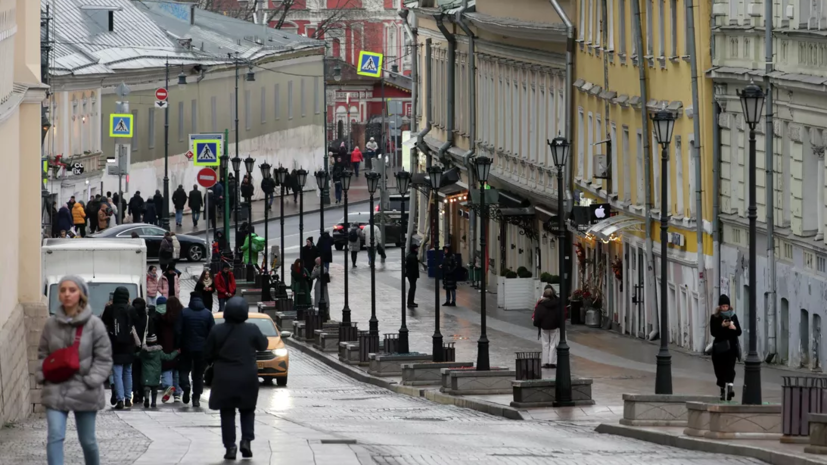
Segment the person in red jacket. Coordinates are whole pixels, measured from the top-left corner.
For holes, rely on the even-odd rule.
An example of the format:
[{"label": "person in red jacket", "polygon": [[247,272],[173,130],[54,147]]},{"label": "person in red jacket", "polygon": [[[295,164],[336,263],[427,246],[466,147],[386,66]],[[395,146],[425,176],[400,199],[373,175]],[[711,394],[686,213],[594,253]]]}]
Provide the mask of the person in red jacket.
[{"label": "person in red jacket", "polygon": [[363,155],[358,146],[355,146],[351,154],[351,164],[352,164],[355,176],[358,178],[359,174],[359,165],[363,160]]},{"label": "person in red jacket", "polygon": [[227,300],[234,296],[236,292],[236,282],[229,263],[223,261],[222,266],[222,271],[215,276],[215,289],[216,289],[219,301],[219,312],[223,312]]}]

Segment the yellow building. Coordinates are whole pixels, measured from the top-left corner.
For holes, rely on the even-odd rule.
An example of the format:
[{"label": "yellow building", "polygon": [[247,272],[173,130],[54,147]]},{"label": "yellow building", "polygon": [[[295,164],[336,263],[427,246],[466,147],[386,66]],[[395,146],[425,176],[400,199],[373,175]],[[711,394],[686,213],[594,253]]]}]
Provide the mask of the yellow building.
[{"label": "yellow building", "polygon": [[[668,109],[676,115],[674,135],[668,150],[668,201],[669,210],[668,297],[670,341],[699,352],[706,345],[708,310],[712,305],[711,282],[703,283],[698,276],[711,277],[712,263],[711,213],[712,209],[712,82],[702,74],[710,67],[710,2],[693,1],[697,71],[698,108],[693,108],[692,73],[686,0],[578,0],[576,21],[577,31],[572,147],[575,200],[582,196],[584,203],[608,203],[617,216],[577,227],[575,287],[598,286],[603,294],[603,317],[626,334],[644,338],[658,331],[660,264],[661,148],[655,141],[651,123],[643,125],[641,112],[646,111],[647,121],[656,110]],[[700,170],[696,169],[693,142],[696,136],[699,128]],[[702,254],[698,254],[697,231],[699,215],[703,218]],[[701,216],[696,205],[697,184],[702,186]],[[640,13],[640,31],[635,22],[637,9]],[[646,250],[649,238],[655,243]]]}]

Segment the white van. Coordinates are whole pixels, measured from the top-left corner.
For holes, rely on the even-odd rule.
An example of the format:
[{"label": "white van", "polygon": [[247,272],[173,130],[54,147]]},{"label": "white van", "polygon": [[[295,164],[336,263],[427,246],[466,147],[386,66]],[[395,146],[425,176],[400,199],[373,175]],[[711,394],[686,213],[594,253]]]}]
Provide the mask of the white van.
[{"label": "white van", "polygon": [[139,297],[145,298],[146,286],[147,248],[144,239],[46,239],[42,245],[42,262],[43,290],[48,299],[49,310],[51,315],[59,305],[57,285],[62,277],[68,275],[78,275],[87,281],[90,290],[89,303],[94,314],[100,316],[103,312],[106,304],[117,287],[124,286],[129,292],[130,300]]}]

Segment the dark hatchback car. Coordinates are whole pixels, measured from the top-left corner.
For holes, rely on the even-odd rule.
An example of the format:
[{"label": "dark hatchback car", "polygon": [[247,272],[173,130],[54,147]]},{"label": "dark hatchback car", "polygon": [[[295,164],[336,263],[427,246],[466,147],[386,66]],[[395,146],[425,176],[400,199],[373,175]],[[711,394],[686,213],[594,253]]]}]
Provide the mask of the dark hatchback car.
[{"label": "dark hatchback car", "polygon": [[[380,227],[382,215],[385,215],[385,244],[393,244],[398,247],[401,247],[405,239],[405,231],[400,219],[399,214],[387,213],[374,213],[374,224]],[[336,250],[342,250],[348,239],[349,226],[343,217],[333,228],[332,236]],[[369,226],[370,220],[369,212],[348,213],[349,223],[356,224],[361,230]],[[363,248],[366,244],[363,237],[361,241]]]},{"label": "dark hatchback car", "polygon": [[[97,233],[90,235],[89,238],[122,238],[126,239],[131,238],[133,232],[137,233],[138,237],[145,240],[147,247],[147,257],[150,259],[158,259],[159,255],[160,245],[166,231],[162,228],[154,225],[142,223],[133,223],[129,224],[118,225]],[[202,261],[206,255],[206,244],[205,240],[197,237],[179,234],[175,234],[181,245],[181,259],[185,259],[192,262]]]}]

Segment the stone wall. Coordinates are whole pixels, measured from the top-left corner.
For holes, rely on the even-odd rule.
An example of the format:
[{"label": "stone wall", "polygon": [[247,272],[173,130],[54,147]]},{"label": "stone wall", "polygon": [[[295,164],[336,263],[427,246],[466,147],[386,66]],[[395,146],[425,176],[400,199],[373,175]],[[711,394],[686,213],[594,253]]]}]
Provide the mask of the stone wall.
[{"label": "stone wall", "polygon": [[25,318],[23,306],[18,304],[11,313],[9,319],[4,322],[0,328],[0,425],[25,418],[32,411],[29,398],[29,384],[27,358],[27,333],[25,329]]}]

